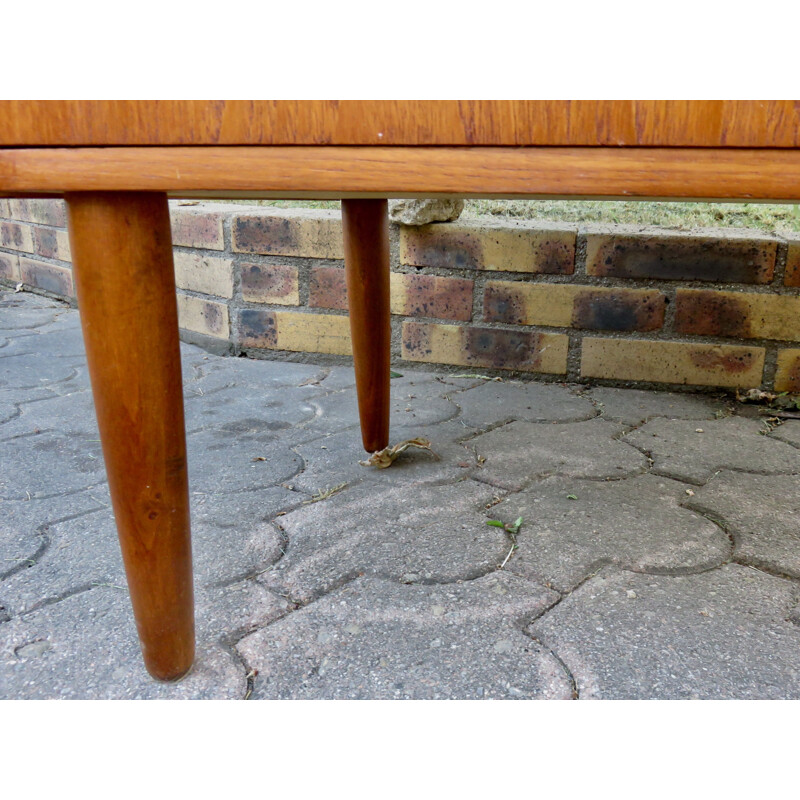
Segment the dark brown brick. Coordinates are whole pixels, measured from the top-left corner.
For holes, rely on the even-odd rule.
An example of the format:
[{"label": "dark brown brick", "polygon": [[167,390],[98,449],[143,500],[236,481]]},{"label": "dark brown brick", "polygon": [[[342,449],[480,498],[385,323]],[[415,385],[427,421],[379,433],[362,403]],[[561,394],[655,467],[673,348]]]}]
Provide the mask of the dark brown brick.
[{"label": "dark brown brick", "polygon": [[483,314],[485,321],[513,324],[527,324],[528,313],[526,298],[519,282],[497,281],[488,281],[485,286],[484,293]]},{"label": "dark brown brick", "polygon": [[234,218],[232,222],[233,251],[243,252],[326,259],[343,259],[343,253],[341,219],[332,214],[299,209],[288,214],[241,215]]},{"label": "dark brown brick", "polygon": [[587,271],[589,275],[630,278],[647,278],[667,280],[689,280],[762,284],[769,283],[773,278],[777,241],[739,238],[723,239],[709,237],[644,235],[640,236],[627,236],[603,234],[589,234],[587,238]]},{"label": "dark brown brick", "polygon": [[465,327],[436,323],[424,323],[408,321],[403,323],[402,334],[402,353],[404,359],[433,363],[443,363],[469,366],[564,374],[566,370],[568,340],[566,335],[486,328]]},{"label": "dark brown brick", "polygon": [[678,333],[728,337],[747,338],[751,337],[751,324],[750,307],[744,297],[738,297],[731,293],[710,291],[690,291],[678,290],[676,300],[675,329]]},{"label": "dark brown brick", "polygon": [[174,245],[220,251],[224,249],[223,221],[225,213],[196,211],[189,208],[173,207],[170,212],[172,239]]},{"label": "dark brown brick", "polygon": [[347,310],[347,297],[345,273],[343,269],[332,267],[320,267],[312,269],[310,277],[309,294],[309,307]]},{"label": "dark brown brick", "polygon": [[19,281],[20,277],[19,268],[19,256],[4,253],[0,253],[0,278],[13,281]]},{"label": "dark brown brick", "polygon": [[800,350],[796,349],[785,349],[778,352],[777,363],[774,385],[775,392],[800,392]]},{"label": "dark brown brick", "polygon": [[403,264],[451,269],[486,270],[556,274],[573,274],[576,231],[569,229],[548,229],[527,225],[490,226],[468,222],[448,224],[433,224],[415,228],[402,226],[400,234],[400,259]]},{"label": "dark brown brick", "polygon": [[628,290],[610,291],[605,290],[586,290],[575,295],[571,326],[579,329],[625,331],[650,331],[659,329],[663,326],[665,310],[665,296],[658,291],[646,292]]},{"label": "dark brown brick", "polygon": [[64,228],[67,223],[66,205],[63,200],[51,199],[12,199],[8,201],[11,217],[20,221],[37,224]]},{"label": "dark brown brick", "polygon": [[392,313],[407,316],[422,316],[465,321],[471,319],[473,280],[427,275],[420,275],[393,273],[391,277],[391,297]]},{"label": "dark brown brick", "polygon": [[33,228],[28,225],[22,225],[11,222],[2,222],[0,225],[0,246],[5,248],[27,253],[33,253],[33,238],[32,234]]},{"label": "dark brown brick", "polygon": [[264,265],[245,263],[242,267],[242,278],[241,282],[242,296],[245,301],[279,304],[284,305],[299,305],[298,271],[296,267],[280,265]]},{"label": "dark brown brick", "polygon": [[71,270],[66,268],[32,260],[27,258],[20,258],[20,280],[26,284],[63,297],[74,297],[74,290]]},{"label": "dark brown brick", "polygon": [[277,345],[277,324],[275,312],[258,309],[241,309],[238,313],[239,342],[242,346],[263,347],[276,349]]}]

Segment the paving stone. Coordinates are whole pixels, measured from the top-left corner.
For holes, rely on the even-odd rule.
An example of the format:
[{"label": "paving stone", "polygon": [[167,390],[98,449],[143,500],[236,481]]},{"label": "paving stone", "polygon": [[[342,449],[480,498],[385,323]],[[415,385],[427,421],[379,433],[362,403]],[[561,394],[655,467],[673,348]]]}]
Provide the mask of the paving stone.
[{"label": "paving stone", "polygon": [[[426,378],[404,374],[403,378],[394,379],[391,383],[390,422],[391,438],[396,439],[395,429],[429,425],[453,419],[458,413],[458,407],[443,396],[448,394],[448,389],[430,375]],[[312,401],[318,410],[316,419],[309,427],[310,432],[333,433],[345,428],[359,426],[358,406],[354,391],[339,391]]]},{"label": "paving stone", "polygon": [[22,293],[0,292],[0,336],[5,336],[8,332],[35,329],[43,326],[53,321],[56,315],[66,308],[63,304],[33,295]]},{"label": "paving stone", "polygon": [[17,438],[2,442],[2,469],[0,473],[0,500],[19,500],[49,497],[74,492],[105,482],[105,472],[100,443],[82,436],[55,434],[51,432]]},{"label": "paving stone", "polygon": [[706,421],[655,419],[622,438],[649,453],[654,462],[653,471],[665,476],[700,484],[708,480],[717,470],[730,469],[766,474],[793,473],[800,472],[800,453],[789,445],[772,441],[759,433],[765,429],[760,422],[735,416],[722,419]]},{"label": "paving stone", "polygon": [[510,496],[487,512],[493,518],[512,524],[520,516],[524,520],[517,537],[518,547],[505,568],[562,592],[568,592],[603,565],[610,563],[638,572],[677,573],[712,568],[731,558],[730,540],[718,526],[679,505],[687,499],[686,485],[664,478],[644,474],[618,481],[603,482],[577,479],[550,478],[536,483],[523,492]]},{"label": "paving stone", "polygon": [[127,592],[106,586],[79,593],[0,626],[0,697],[19,699],[234,699],[244,697],[247,688],[246,669],[232,651],[217,642],[229,632],[265,624],[286,612],[288,603],[249,581],[246,586],[219,589],[212,593],[198,596],[197,618],[198,638],[196,661],[190,674],[179,683],[165,684],[154,681],[144,670]]},{"label": "paving stone", "polygon": [[203,367],[203,377],[195,383],[197,388],[208,394],[218,389],[232,387],[248,387],[263,391],[280,387],[298,386],[304,382],[320,374],[321,370],[320,366],[279,361],[270,361],[259,359],[220,357],[211,357]]},{"label": "paving stone", "polygon": [[186,387],[184,403],[187,433],[210,428],[223,433],[229,437],[241,433],[252,434],[256,433],[271,434],[273,438],[282,432],[295,428],[303,423],[314,420],[317,410],[309,401],[317,394],[313,387],[284,387],[279,391],[269,393],[264,389],[256,391],[248,387],[221,388],[208,394],[198,394],[202,379]]},{"label": "paving stone", "polygon": [[[48,528],[51,523],[99,510],[107,506],[109,502],[106,486],[99,486],[90,491],[38,500],[0,501],[0,580],[14,573],[30,568],[49,544]],[[2,602],[4,585],[0,582],[0,605]]]},{"label": "paving stone", "polygon": [[361,578],[318,601],[267,626],[240,641],[237,648],[249,666],[258,670],[253,696],[262,699],[392,699],[571,698],[572,682],[557,658],[521,633],[519,625],[554,602],[557,596],[539,586],[507,574],[497,573],[462,584],[418,586],[399,585],[386,580]]},{"label": "paving stone", "polygon": [[86,438],[99,439],[94,405],[91,390],[84,389],[79,391],[63,395],[54,395],[51,391],[48,398],[24,403],[19,406],[19,413],[15,418],[0,429],[0,440],[20,436],[27,436],[44,432],[54,432],[58,434],[77,434]]},{"label": "paving stone", "polygon": [[800,421],[786,421],[771,432],[770,437],[793,445],[800,448]]},{"label": "paving stone", "polygon": [[597,415],[597,411],[589,401],[572,393],[564,386],[539,383],[486,382],[476,388],[450,395],[451,400],[461,408],[461,419],[469,426],[483,429],[501,422],[516,420],[532,422],[561,422],[587,420]]},{"label": "paving stone", "polygon": [[[191,495],[192,546],[195,586],[215,585],[265,569],[281,557],[282,537],[269,520],[281,509],[296,504],[296,496],[286,490],[273,488],[258,492],[229,495]],[[106,496],[106,506],[100,510],[46,526],[47,548],[35,558],[36,563],[15,573],[0,584],[0,600],[9,613],[20,614],[37,607],[43,602],[95,584],[127,585],[112,511]]]},{"label": "paving stone", "polygon": [[363,467],[360,463],[369,457],[363,448],[360,430],[352,428],[316,439],[292,448],[303,457],[304,470],[291,481],[294,488],[313,494],[342,484],[369,483],[378,491],[383,487],[399,483],[427,481],[448,482],[471,476],[478,467],[475,452],[457,442],[470,432],[457,420],[436,425],[393,429],[391,444],[420,437],[429,439],[436,457],[426,450],[412,447],[402,452],[390,468]]},{"label": "paving stone", "polygon": [[529,633],[557,653],[575,677],[581,699],[800,699],[800,627],[786,619],[798,599],[798,585],[743,566],[731,564],[705,573],[682,576],[644,575],[607,567],[530,626]]},{"label": "paving stone", "polygon": [[608,387],[597,387],[585,393],[597,406],[603,418],[621,422],[629,426],[637,426],[654,417],[666,417],[676,419],[714,419],[716,413],[726,410],[723,400],[703,395],[659,392]]},{"label": "paving stone", "polygon": [[302,459],[285,444],[277,442],[273,434],[233,428],[228,430],[216,429],[202,430],[187,436],[187,455],[190,490],[206,493],[251,491],[281,484],[297,474],[302,467]]},{"label": "paving stone", "polygon": [[522,488],[532,480],[554,474],[578,478],[618,479],[642,472],[648,467],[647,459],[633,448],[614,439],[623,429],[622,425],[599,419],[562,424],[533,423],[516,421],[466,442],[486,459],[483,468],[475,477],[492,485],[516,491]]},{"label": "paving stone", "polygon": [[0,358],[0,389],[17,389],[40,388],[60,381],[64,381],[76,375],[76,370],[67,360],[56,357],[38,355],[21,355],[4,357]]},{"label": "paving stone", "polygon": [[85,348],[80,327],[60,324],[49,324],[33,331],[31,336],[17,337],[10,341],[3,355],[26,355],[34,352],[43,353],[53,353],[52,357],[73,359],[80,358],[85,359]]},{"label": "paving stone", "polygon": [[800,514],[800,476],[766,476],[724,471],[716,475],[692,497],[687,500],[686,506],[710,515],[714,519],[721,520],[735,540],[735,557],[749,564],[782,574],[800,578],[800,530],[797,525]]},{"label": "paving stone", "polygon": [[471,481],[463,481],[448,486],[419,484],[385,485],[378,494],[372,485],[354,487],[323,501],[307,505],[277,519],[289,538],[285,556],[262,578],[269,586],[279,588],[298,602],[308,602],[358,574],[386,576],[407,582],[444,582],[471,579],[499,565],[508,549],[508,541],[503,532],[485,524],[484,507],[493,500],[494,494],[491,489]]}]

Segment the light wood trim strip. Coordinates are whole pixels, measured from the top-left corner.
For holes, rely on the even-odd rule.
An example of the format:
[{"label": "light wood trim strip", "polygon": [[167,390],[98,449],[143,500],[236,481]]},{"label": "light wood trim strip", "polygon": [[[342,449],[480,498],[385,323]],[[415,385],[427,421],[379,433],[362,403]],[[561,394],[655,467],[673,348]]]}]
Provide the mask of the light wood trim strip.
[{"label": "light wood trim strip", "polygon": [[800,200],[800,150],[645,148],[420,148],[342,147],[179,147],[175,148],[101,148],[0,150],[0,196],[56,196],[69,191],[158,191],[186,197],[255,196],[294,197],[387,197],[448,195],[510,197],[554,196],[779,200]]}]

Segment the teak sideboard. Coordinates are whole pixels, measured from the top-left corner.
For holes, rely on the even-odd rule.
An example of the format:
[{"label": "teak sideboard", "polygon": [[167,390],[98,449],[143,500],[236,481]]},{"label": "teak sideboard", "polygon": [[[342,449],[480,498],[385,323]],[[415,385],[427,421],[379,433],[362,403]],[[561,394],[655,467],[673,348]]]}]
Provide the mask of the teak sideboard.
[{"label": "teak sideboard", "polygon": [[345,263],[361,429],[365,450],[379,450],[388,444],[390,314],[387,198],[444,196],[520,198],[553,197],[800,201],[800,101],[0,101],[0,197],[65,197],[75,282],[109,485],[145,666],[159,680],[178,680],[190,670],[194,655],[194,620],[188,488],[181,371],[168,198],[341,198]]}]

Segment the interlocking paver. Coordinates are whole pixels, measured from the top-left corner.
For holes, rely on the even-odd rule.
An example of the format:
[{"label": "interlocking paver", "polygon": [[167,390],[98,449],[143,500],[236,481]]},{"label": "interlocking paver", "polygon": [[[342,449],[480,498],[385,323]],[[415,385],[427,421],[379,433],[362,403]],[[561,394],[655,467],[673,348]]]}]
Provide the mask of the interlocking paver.
[{"label": "interlocking paver", "polygon": [[716,475],[692,497],[686,503],[687,507],[699,510],[722,522],[735,540],[735,556],[746,563],[785,575],[800,578],[800,493],[798,489],[798,476],[766,476],[724,471]]},{"label": "interlocking paver", "polygon": [[590,401],[576,395],[564,386],[540,383],[501,383],[491,381],[469,390],[449,394],[450,398],[461,408],[461,419],[469,426],[483,429],[504,421],[519,420],[533,422],[558,422],[588,420],[598,414]]},{"label": "interlocking paver", "polygon": [[557,652],[575,677],[580,697],[602,699],[800,699],[800,627],[786,619],[798,599],[798,585],[740,565],[732,564],[696,575],[664,576],[640,574],[607,567],[529,627],[529,633]]},{"label": "interlocking paver", "polygon": [[436,425],[393,429],[391,443],[396,444],[414,438],[427,438],[431,443],[431,450],[412,447],[400,453],[390,470],[363,466],[360,462],[367,460],[370,455],[364,451],[359,430],[351,428],[310,441],[292,448],[304,459],[304,470],[291,481],[294,488],[314,494],[341,484],[370,483],[379,491],[385,486],[407,481],[453,481],[472,475],[479,466],[474,450],[457,442],[470,434],[458,419]]},{"label": "interlocking paver", "polygon": [[525,491],[511,496],[487,512],[507,524],[522,516],[524,521],[517,536],[518,546],[508,564],[508,569],[564,592],[570,591],[585,578],[607,563],[642,572],[668,572],[695,571],[719,565],[731,556],[729,537],[716,524],[680,506],[687,498],[686,485],[664,478],[646,474],[609,482],[557,478],[551,478],[535,483]]},{"label": "interlocking paver", "polygon": [[[99,510],[47,525],[46,532],[48,547],[26,569],[20,570],[0,584],[0,600],[7,610],[16,614],[24,613],[46,601],[92,585],[107,584],[126,585],[121,555],[107,492],[82,492],[82,502],[91,509],[90,502]],[[215,585],[263,570],[281,557],[283,540],[270,520],[279,510],[296,502],[291,492],[279,487],[262,491],[223,495],[193,495],[191,499],[194,579],[197,586]],[[235,517],[235,526],[230,520]]]},{"label": "interlocking paver", "polygon": [[800,472],[800,452],[785,443],[770,440],[762,434],[765,430],[764,425],[755,420],[733,416],[722,419],[705,421],[655,419],[622,438],[647,452],[654,460],[654,471],[665,476],[697,483],[704,483],[717,471],[725,468],[758,473],[776,474]]},{"label": "interlocking paver", "polygon": [[0,626],[0,698],[26,699],[238,699],[244,697],[247,686],[247,670],[231,649],[218,641],[234,631],[242,631],[263,625],[285,613],[290,606],[285,601],[250,581],[241,586],[223,588],[197,595],[197,614],[198,641],[195,664],[188,676],[176,684],[158,683],[150,678],[143,667],[127,592],[112,586],[100,586],[65,598]]},{"label": "interlocking paver", "polygon": [[644,471],[648,464],[647,459],[632,447],[615,439],[624,429],[622,425],[599,419],[570,423],[532,423],[516,421],[468,441],[486,461],[478,479],[499,487],[518,491],[535,478],[556,475],[602,479],[613,479],[625,477]]},{"label": "interlocking paver", "polygon": [[358,574],[389,576],[396,580],[412,582],[466,580],[484,573],[500,564],[508,548],[506,536],[499,529],[486,526],[483,508],[494,499],[490,488],[472,481],[463,481],[450,485],[402,483],[394,484],[388,476],[383,486],[365,485],[346,490],[326,500],[310,504],[281,517],[278,521],[289,537],[286,554],[264,578],[269,585],[279,587],[298,602],[308,602]]},{"label": "interlocking paver", "polygon": [[683,393],[673,393],[604,387],[596,387],[585,393],[595,403],[603,418],[621,422],[629,426],[637,426],[654,417],[666,417],[674,419],[714,419],[716,415],[724,413],[726,405],[720,398]]},{"label": "interlocking paver", "polygon": [[[182,683],[165,685],[150,680],[142,665],[112,517],[76,310],[35,295],[0,293],[0,457],[0,697],[227,698],[255,697],[476,698],[572,697],[575,686],[583,697],[800,697],[800,545],[793,523],[798,515],[796,482],[800,477],[800,422],[790,420],[769,432],[760,420],[714,397],[460,377],[395,367],[391,443],[424,435],[442,459],[411,449],[388,470],[364,468],[352,368],[222,357],[185,343],[181,347],[187,417],[198,645],[196,667]],[[488,520],[512,521],[524,517],[513,554],[511,536]],[[347,485],[327,499],[309,500],[342,484]]]},{"label": "interlocking paver", "polygon": [[[404,373],[402,378],[391,380],[390,426],[392,439],[397,438],[394,430],[411,426],[425,426],[450,420],[458,414],[458,407],[445,397],[451,388],[434,379],[431,375],[421,377],[417,374]],[[321,433],[336,432],[344,428],[357,426],[359,422],[358,412],[354,392],[345,390],[332,393],[311,402],[318,408],[317,418],[308,428]]]},{"label": "interlocking paver", "polygon": [[540,586],[502,572],[457,585],[404,586],[385,580],[363,577],[243,639],[237,647],[248,665],[258,670],[253,696],[261,698],[421,699],[538,698],[570,698],[573,692],[570,677],[552,654],[524,635],[519,627],[524,620],[548,607],[558,596]]}]

